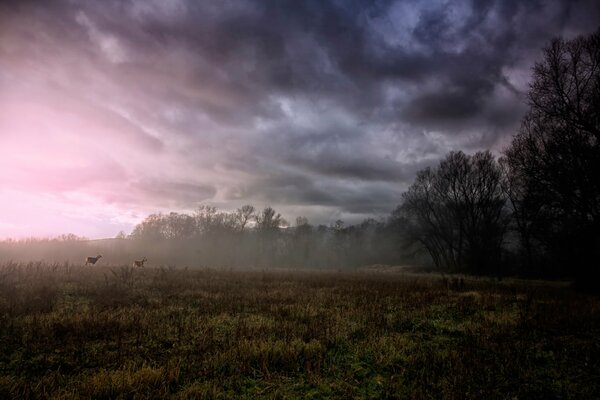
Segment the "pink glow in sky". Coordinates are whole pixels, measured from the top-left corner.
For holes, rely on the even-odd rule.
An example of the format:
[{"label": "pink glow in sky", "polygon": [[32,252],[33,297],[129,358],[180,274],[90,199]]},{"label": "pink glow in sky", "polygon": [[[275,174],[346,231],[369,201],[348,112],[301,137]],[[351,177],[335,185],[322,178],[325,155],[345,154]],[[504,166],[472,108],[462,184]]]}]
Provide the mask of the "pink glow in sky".
[{"label": "pink glow in sky", "polygon": [[531,66],[545,44],[555,35],[571,36],[596,30],[600,7],[593,1],[517,2],[489,1],[482,8],[478,2],[369,2],[132,0],[82,1],[67,0],[37,1],[0,2],[0,238],[46,236],[70,233],[95,238],[114,236],[120,231],[130,232],[136,223],[153,212],[191,212],[203,203],[230,210],[242,205],[273,206],[290,221],[303,214],[315,225],[342,219],[351,224],[367,217],[384,217],[396,207],[417,170],[433,164],[453,148],[473,152],[487,147],[498,153],[518,127],[525,108],[523,101]]},{"label": "pink glow in sky", "polygon": [[[211,173],[203,174],[201,169],[191,177],[186,171],[192,166],[203,165],[201,160],[189,164],[183,151],[190,145],[184,138],[164,141],[172,133],[154,121],[148,121],[151,127],[135,119],[130,108],[143,94],[122,89],[119,79],[126,79],[128,66],[121,74],[110,75],[126,55],[125,50],[119,50],[120,57],[113,56],[117,42],[110,46],[97,43],[99,32],[90,30],[89,21],[80,14],[74,15],[74,23],[84,20],[81,33],[89,32],[89,41],[83,40],[57,47],[59,32],[46,32],[39,26],[28,26],[18,13],[3,21],[0,43],[0,85],[0,237],[48,236],[71,232],[90,237],[112,236],[121,230],[130,231],[132,226],[151,212],[185,208],[189,209],[214,196],[215,188],[204,183]],[[152,104],[153,111],[162,112],[161,104]],[[160,77],[147,77],[160,83]]]}]

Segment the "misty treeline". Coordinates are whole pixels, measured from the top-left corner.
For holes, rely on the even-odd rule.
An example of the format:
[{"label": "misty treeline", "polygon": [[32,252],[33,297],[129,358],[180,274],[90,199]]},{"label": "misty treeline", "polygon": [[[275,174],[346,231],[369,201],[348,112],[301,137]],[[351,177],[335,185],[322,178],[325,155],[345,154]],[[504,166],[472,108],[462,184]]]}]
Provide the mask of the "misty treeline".
[{"label": "misty treeline", "polygon": [[100,264],[116,265],[147,257],[150,266],[174,266],[238,268],[348,268],[378,263],[397,264],[406,259],[398,245],[399,239],[394,233],[398,231],[390,223],[368,219],[359,224],[347,226],[340,220],[329,226],[323,225],[313,226],[306,217],[298,217],[291,225],[270,206],[258,211],[253,205],[246,205],[232,212],[222,211],[210,206],[202,206],[190,214],[177,212],[152,214],[139,223],[129,235],[121,233],[114,239],[90,240],[72,235],[51,239],[32,239],[0,242],[0,259],[16,261],[40,260],[81,264],[87,255],[103,254]]},{"label": "misty treeline", "polygon": [[[527,98],[529,109],[509,146],[496,158],[488,151],[466,154],[460,151],[450,152],[438,165],[420,171],[390,216],[380,220],[369,219],[359,224],[347,226],[341,220],[329,226],[312,226],[304,216],[289,224],[271,206],[259,211],[250,204],[232,212],[221,211],[204,205],[192,214],[171,213],[151,215],[138,225],[129,236],[121,235],[115,240],[86,242],[88,247],[78,252],[77,257],[96,251],[110,252],[114,261],[146,256],[155,264],[238,267],[330,267],[337,268],[376,264],[420,264],[433,266],[440,270],[489,275],[520,275],[576,278],[578,282],[599,286],[600,208],[600,33],[567,41],[555,38],[544,51],[543,59],[535,65]],[[0,256],[17,255],[14,242],[12,254],[7,243],[2,243]],[[76,237],[63,237],[59,242],[66,247],[79,242]],[[105,256],[105,262],[111,262],[111,256]]]},{"label": "misty treeline", "polygon": [[450,152],[437,166],[419,171],[414,182],[403,195],[399,206],[385,222],[368,220],[361,224],[345,227],[341,221],[329,227],[313,227],[301,216],[291,228],[271,207],[257,213],[250,205],[231,213],[218,212],[210,207],[201,208],[194,216],[176,214],[151,216],[134,230],[132,237],[154,240],[178,238],[194,240],[202,238],[195,247],[207,263],[234,264],[311,266],[345,266],[375,263],[404,263],[420,249],[424,250],[436,267],[447,271],[481,274],[514,274],[557,277],[574,277],[584,283],[596,282],[598,277],[600,240],[600,33],[567,41],[555,38],[545,50],[543,59],[535,65],[527,98],[529,109],[511,143],[497,160],[488,150],[469,155],[459,151]]},{"label": "misty treeline", "polygon": [[214,207],[202,206],[192,214],[172,213],[151,215],[135,227],[129,238],[133,242],[143,243],[149,252],[155,252],[154,259],[168,261],[163,254],[168,254],[169,260],[180,264],[230,267],[253,267],[342,268],[384,262],[395,263],[399,261],[397,242],[384,222],[369,219],[358,225],[346,226],[341,220],[330,226],[312,226],[306,217],[298,217],[294,223],[290,224],[270,206],[258,211],[253,205],[246,205],[232,212],[220,211]]}]

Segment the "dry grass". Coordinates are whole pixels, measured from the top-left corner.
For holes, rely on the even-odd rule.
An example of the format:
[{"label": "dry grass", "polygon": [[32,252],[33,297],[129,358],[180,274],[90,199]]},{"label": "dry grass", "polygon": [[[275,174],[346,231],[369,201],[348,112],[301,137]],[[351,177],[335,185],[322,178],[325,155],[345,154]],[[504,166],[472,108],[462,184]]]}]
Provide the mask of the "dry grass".
[{"label": "dry grass", "polygon": [[128,267],[81,268],[68,265],[6,264],[0,267],[0,398],[287,398],[562,398],[594,398],[600,391],[600,300],[573,292],[564,287],[519,281],[505,282],[427,275],[364,271],[352,273],[326,272],[180,270],[173,268],[132,270]]}]

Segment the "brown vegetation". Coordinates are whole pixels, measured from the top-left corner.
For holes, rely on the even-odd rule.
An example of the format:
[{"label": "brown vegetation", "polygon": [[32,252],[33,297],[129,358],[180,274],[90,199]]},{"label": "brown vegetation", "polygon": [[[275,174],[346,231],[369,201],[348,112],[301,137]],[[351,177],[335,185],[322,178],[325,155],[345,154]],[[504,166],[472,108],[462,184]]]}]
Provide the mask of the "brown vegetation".
[{"label": "brown vegetation", "polygon": [[84,268],[67,264],[7,264],[0,266],[0,397],[7,398],[332,398],[590,398],[600,392],[600,350],[597,339],[600,333],[600,301],[557,284],[497,281],[460,277],[391,272],[355,272],[229,271],[164,268],[135,269],[129,266]]}]

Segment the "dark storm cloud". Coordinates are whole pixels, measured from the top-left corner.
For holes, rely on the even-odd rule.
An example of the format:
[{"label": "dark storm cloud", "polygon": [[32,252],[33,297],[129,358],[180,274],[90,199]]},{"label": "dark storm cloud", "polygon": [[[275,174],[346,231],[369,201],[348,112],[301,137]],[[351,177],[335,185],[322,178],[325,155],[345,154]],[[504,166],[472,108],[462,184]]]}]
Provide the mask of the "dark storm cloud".
[{"label": "dark storm cloud", "polygon": [[254,198],[266,204],[274,203],[283,206],[316,206],[327,207],[349,213],[379,215],[387,213],[390,203],[401,194],[397,187],[391,187],[387,184],[382,182],[362,181],[356,181],[352,184],[329,178],[322,178],[318,181],[306,173],[285,171],[277,171],[266,177],[257,179],[253,185],[246,186],[236,194],[242,199],[249,198]]},{"label": "dark storm cloud", "polygon": [[[155,147],[151,167],[165,173],[144,176],[146,170],[129,171],[151,185],[131,183],[149,199],[154,192],[161,205],[170,196],[179,207],[190,207],[205,199],[221,204],[258,203],[284,207],[304,204],[352,214],[385,213],[393,208],[418,169],[434,163],[451,149],[463,148],[469,151],[490,147],[497,152],[515,130],[526,108],[523,99],[532,66],[551,37],[592,32],[599,27],[600,5],[594,1],[510,1],[498,0],[443,2],[396,1],[185,1],[19,1],[0,7],[0,33],[11,39],[0,43],[0,54],[8,57],[1,64],[9,80],[28,79],[18,68],[26,63],[30,71],[36,71],[34,64],[47,66],[47,80],[59,91],[77,93],[89,107],[116,114],[111,119],[138,126],[123,129],[123,135]],[[172,181],[201,183],[175,185]]]}]

